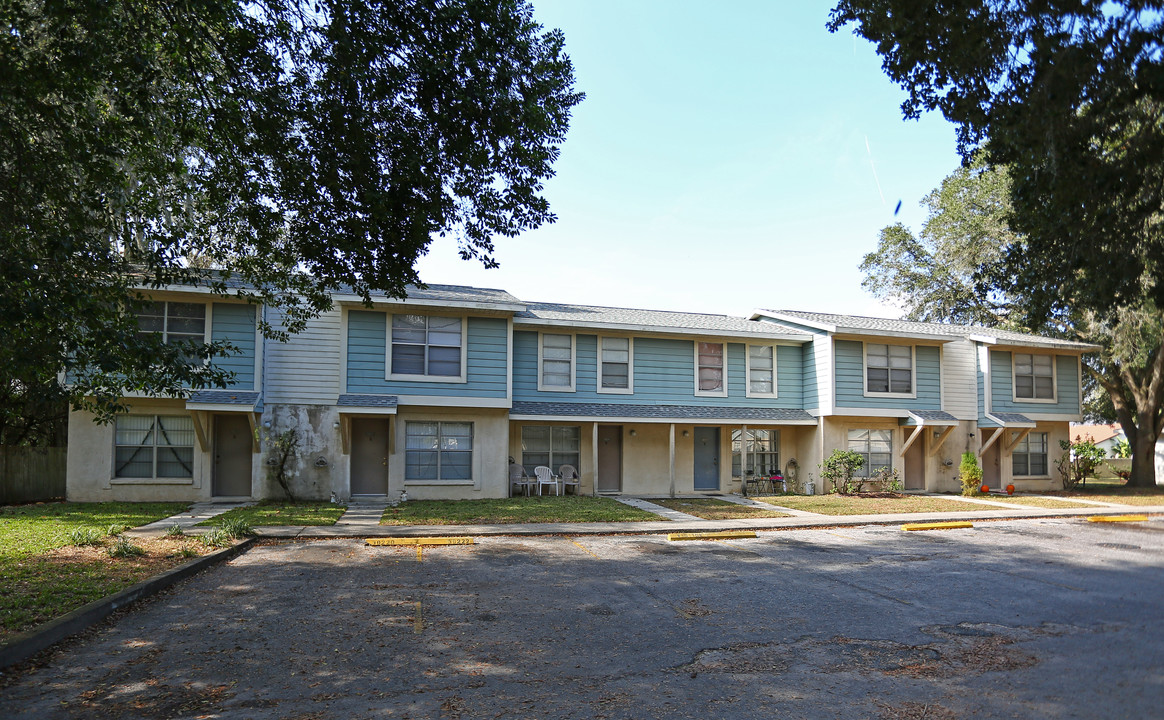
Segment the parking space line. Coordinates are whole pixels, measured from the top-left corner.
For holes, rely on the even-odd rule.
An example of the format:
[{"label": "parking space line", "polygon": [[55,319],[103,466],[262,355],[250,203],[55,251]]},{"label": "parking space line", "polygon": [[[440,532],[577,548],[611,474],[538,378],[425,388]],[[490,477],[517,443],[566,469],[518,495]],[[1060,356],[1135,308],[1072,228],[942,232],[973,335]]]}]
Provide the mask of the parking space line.
[{"label": "parking space line", "polygon": [[600,557],[577,541],[571,540],[572,544],[573,544],[596,559],[600,559]]}]

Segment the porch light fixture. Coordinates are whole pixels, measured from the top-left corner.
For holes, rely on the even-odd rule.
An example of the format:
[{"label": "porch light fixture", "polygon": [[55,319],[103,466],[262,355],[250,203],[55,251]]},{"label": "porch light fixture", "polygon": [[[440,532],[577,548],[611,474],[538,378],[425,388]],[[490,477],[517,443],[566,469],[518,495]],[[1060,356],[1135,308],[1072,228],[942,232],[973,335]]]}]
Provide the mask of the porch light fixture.
[{"label": "porch light fixture", "polygon": [[637,435],[637,431],[635,429],[631,429],[629,432],[629,435],[633,437]]},{"label": "porch light fixture", "polygon": [[682,436],[685,437],[689,437],[690,434],[688,430],[683,430],[682,432]]}]

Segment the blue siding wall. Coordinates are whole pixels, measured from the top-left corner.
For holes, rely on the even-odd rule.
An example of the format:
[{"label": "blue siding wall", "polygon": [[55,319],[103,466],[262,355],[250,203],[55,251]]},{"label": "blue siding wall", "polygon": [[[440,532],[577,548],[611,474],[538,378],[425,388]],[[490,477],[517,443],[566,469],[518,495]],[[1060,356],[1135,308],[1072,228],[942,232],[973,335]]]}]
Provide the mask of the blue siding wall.
[{"label": "blue siding wall", "polygon": [[727,343],[728,397],[707,397],[694,395],[694,340],[637,337],[633,341],[634,394],[597,393],[597,335],[576,335],[577,359],[575,392],[538,392],[537,372],[538,332],[518,331],[514,334],[514,401],[525,401],[627,404],[702,405],[717,406],[803,408],[801,347],[777,346],[777,398],[746,398],[746,346],[742,343]]},{"label": "blue siding wall", "polygon": [[1081,413],[1078,385],[1079,381],[1077,360],[1075,356],[1060,355],[1056,356],[1056,367],[1057,395],[1055,403],[1037,402],[1016,402],[1013,398],[1011,363],[1013,358],[1011,352],[993,350],[990,354],[991,364],[991,411],[996,412],[1014,412],[1028,414],[1053,413],[1057,414],[1061,413],[1077,415]]},{"label": "blue siding wall", "polygon": [[[804,409],[818,408],[820,404],[818,388],[818,376],[815,355],[815,342],[810,342],[802,346],[802,358],[803,368],[802,379],[804,403]],[[826,336],[823,341],[828,341]]]},{"label": "blue siding wall", "polygon": [[931,346],[915,346],[916,362],[916,375],[915,382],[916,398],[864,397],[864,370],[863,343],[859,341],[836,340],[834,366],[836,401],[837,407],[852,407],[921,410],[941,410],[940,369],[940,348]]},{"label": "blue siding wall", "polygon": [[456,396],[471,398],[505,398],[507,389],[507,320],[500,318],[469,317],[467,323],[467,383],[386,380],[387,346],[387,312],[351,310],[348,314],[347,347],[347,392],[361,394]]},{"label": "blue siding wall", "polygon": [[232,371],[237,375],[231,386],[243,389],[255,389],[256,333],[256,307],[252,305],[214,303],[212,307],[211,341],[227,341],[238,348],[238,352],[227,358],[217,358],[213,361],[214,366]]}]

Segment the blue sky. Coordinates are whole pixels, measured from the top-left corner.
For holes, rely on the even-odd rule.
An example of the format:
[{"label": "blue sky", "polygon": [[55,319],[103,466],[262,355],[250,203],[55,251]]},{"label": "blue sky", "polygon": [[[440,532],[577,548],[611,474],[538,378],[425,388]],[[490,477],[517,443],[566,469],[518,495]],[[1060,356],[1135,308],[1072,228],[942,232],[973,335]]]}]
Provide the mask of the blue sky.
[{"label": "blue sky", "polygon": [[875,248],[880,228],[899,220],[916,229],[925,216],[918,202],[958,165],[953,127],[937,114],[904,121],[899,108],[905,95],[884,76],[872,45],[848,32],[826,32],[830,3],[534,0],[536,19],[545,26],[563,29],[579,89],[588,96],[576,109],[556,172],[544,189],[558,222],[516,238],[498,238],[495,271],[458,259],[454,240],[436,240],[418,267],[424,282],[504,288],[522,299],[744,315],[759,307],[896,316],[861,288],[860,259]]}]

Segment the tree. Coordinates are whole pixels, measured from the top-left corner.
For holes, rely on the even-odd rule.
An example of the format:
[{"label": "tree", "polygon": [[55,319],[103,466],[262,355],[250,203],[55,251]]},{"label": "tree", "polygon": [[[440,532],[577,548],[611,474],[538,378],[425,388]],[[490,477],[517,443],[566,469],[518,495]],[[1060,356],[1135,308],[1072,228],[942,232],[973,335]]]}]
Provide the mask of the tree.
[{"label": "tree", "polygon": [[960,150],[967,160],[980,148],[991,166],[1010,168],[1013,213],[1010,226],[1027,241],[1009,245],[995,272],[981,278],[986,287],[1026,298],[1029,317],[1036,323],[1083,309],[1109,316],[1148,297],[1156,307],[1164,307],[1164,99],[1164,4],[1156,0],[1050,3],[1027,0],[953,0],[936,4],[899,0],[839,0],[827,25],[832,32],[853,22],[857,33],[876,44],[886,74],[909,93],[902,109],[907,118],[936,109],[957,126]]},{"label": "tree", "polygon": [[[579,101],[561,31],[543,31],[521,0],[181,0],[175,1],[10,0],[0,10],[0,252],[0,313],[9,336],[0,351],[0,384],[16,392],[47,387],[108,419],[127,391],[176,395],[186,387],[220,386],[229,378],[204,360],[231,351],[225,344],[165,344],[138,328],[135,316],[147,291],[181,283],[280,308],[281,323],[262,327],[271,338],[295,331],[330,304],[330,293],[346,286],[369,301],[373,292],[402,298],[408,285],[420,283],[413,266],[436,234],[458,236],[461,256],[494,266],[493,238],[513,236],[555,219],[540,191],[563,142],[571,110]],[[67,389],[56,380],[60,372],[70,373]]]},{"label": "tree", "polygon": [[862,285],[876,296],[901,306],[910,320],[965,323],[1055,335],[1100,346],[1100,352],[1084,355],[1085,385],[1091,400],[1089,413],[1120,421],[1131,445],[1133,461],[1129,485],[1147,487],[1155,485],[1154,447],[1164,428],[1164,316],[1150,298],[1103,314],[1084,309],[1058,315],[1054,322],[1030,325],[1027,296],[996,293],[986,298],[979,293],[975,278],[1003,261],[1009,248],[1027,241],[1006,224],[1013,215],[1007,191],[1009,176],[1005,169],[987,167],[977,162],[955,171],[922,201],[930,212],[917,238],[900,223],[883,229],[877,251],[866,255],[860,267],[866,276]]}]

